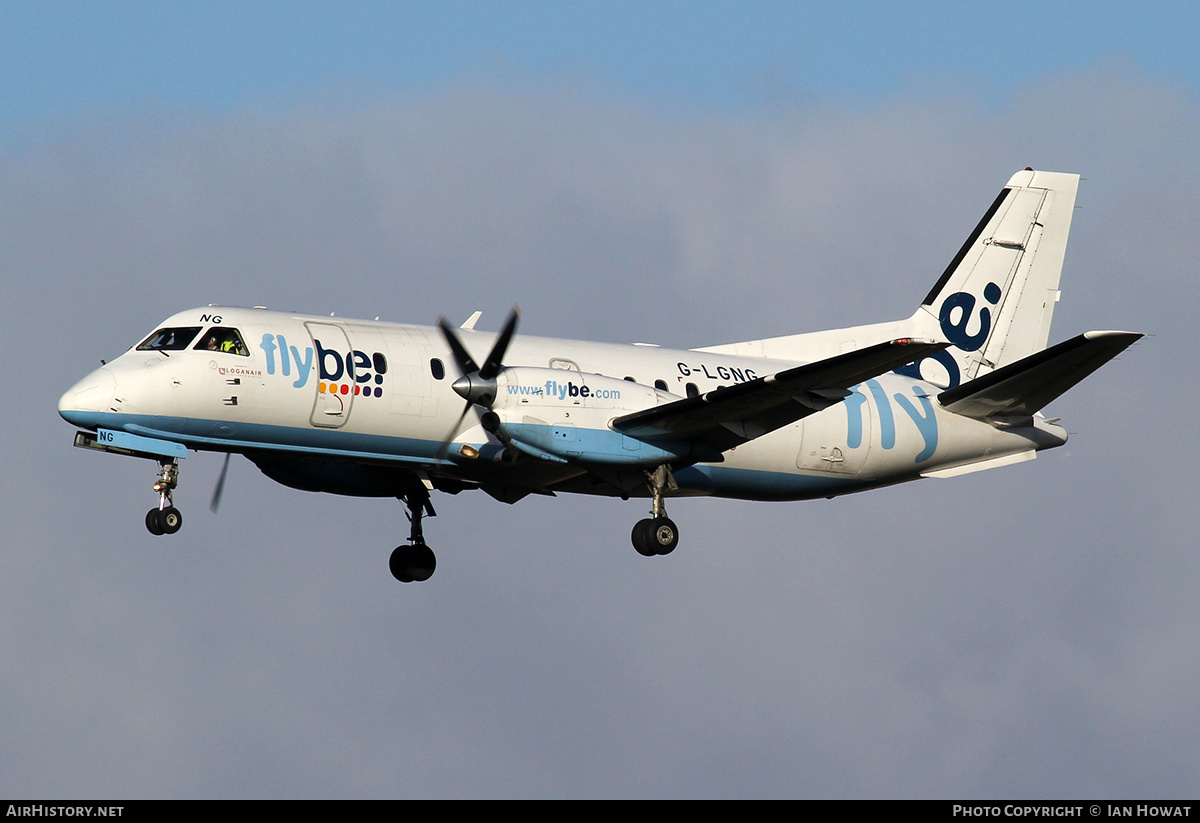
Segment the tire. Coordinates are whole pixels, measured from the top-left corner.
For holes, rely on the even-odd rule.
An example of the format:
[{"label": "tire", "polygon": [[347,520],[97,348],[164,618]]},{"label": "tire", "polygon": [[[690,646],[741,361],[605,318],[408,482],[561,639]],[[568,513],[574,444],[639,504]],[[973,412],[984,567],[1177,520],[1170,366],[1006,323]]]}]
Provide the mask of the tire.
[{"label": "tire", "polygon": [[412,546],[413,561],[410,569],[414,582],[423,582],[429,579],[434,573],[436,569],[436,554],[426,545],[422,543]]},{"label": "tire", "polygon": [[392,553],[389,560],[389,568],[394,578],[403,583],[423,582],[429,579],[433,574],[436,568],[436,554],[424,543],[398,546]]},{"label": "tire", "polygon": [[389,567],[392,574],[395,579],[402,583],[408,583],[413,582],[413,578],[410,573],[409,546],[403,545],[397,547],[391,554],[389,561]]},{"label": "tire", "polygon": [[652,542],[650,530],[655,521],[648,519],[644,519],[637,522],[632,529],[631,537],[631,541],[636,551],[643,556],[650,557],[654,556],[658,553]]}]

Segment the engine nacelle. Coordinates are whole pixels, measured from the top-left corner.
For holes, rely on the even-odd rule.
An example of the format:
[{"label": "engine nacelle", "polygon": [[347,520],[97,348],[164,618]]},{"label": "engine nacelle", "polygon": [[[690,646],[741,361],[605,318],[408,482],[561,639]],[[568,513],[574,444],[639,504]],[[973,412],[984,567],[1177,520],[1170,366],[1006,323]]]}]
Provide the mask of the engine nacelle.
[{"label": "engine nacelle", "polygon": [[590,462],[623,465],[654,465],[678,461],[713,460],[715,455],[696,455],[688,442],[638,440],[610,428],[611,420],[623,415],[681,399],[672,395],[635,382],[569,370],[526,367],[504,368],[496,377],[497,395],[492,407],[500,422],[501,434],[518,450],[541,459],[564,463],[582,459]]}]

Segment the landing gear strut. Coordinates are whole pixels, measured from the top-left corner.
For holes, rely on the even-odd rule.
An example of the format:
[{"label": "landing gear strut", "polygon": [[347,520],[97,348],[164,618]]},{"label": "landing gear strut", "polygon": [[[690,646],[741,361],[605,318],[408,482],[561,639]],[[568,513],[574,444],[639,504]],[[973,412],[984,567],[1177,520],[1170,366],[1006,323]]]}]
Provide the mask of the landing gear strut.
[{"label": "landing gear strut", "polygon": [[663,491],[677,487],[668,466],[663,465],[651,472],[646,472],[647,485],[652,495],[651,518],[638,521],[633,528],[631,536],[634,548],[644,556],[666,555],[673,551],[678,543],[679,535],[676,525],[667,515],[663,498]]},{"label": "landing gear strut", "polygon": [[400,497],[407,509],[406,513],[411,525],[408,544],[399,546],[391,553],[389,564],[392,575],[401,582],[423,582],[431,577],[436,567],[436,556],[424,541],[421,519],[425,515],[436,516],[427,491],[422,488],[420,492],[410,493]]},{"label": "landing gear strut", "polygon": [[158,477],[152,488],[161,495],[158,507],[148,511],[145,520],[147,530],[154,535],[173,534],[181,529],[182,517],[178,509],[174,507],[172,493],[178,484],[178,464],[173,460],[159,460],[160,469]]}]

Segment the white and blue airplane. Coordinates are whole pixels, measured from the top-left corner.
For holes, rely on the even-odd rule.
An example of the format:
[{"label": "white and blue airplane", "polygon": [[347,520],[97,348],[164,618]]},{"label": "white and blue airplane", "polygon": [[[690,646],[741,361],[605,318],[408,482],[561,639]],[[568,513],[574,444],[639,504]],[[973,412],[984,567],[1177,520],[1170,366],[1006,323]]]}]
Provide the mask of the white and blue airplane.
[{"label": "white and blue airplane", "polygon": [[681,495],[780,501],[832,497],[921,478],[954,476],[1025,461],[1066,442],[1068,433],[1040,410],[1142,336],[1128,331],[1091,331],[1047,348],[1079,176],[1025,169],[1010,179],[912,316],[892,322],[684,350],[516,335],[516,309],[497,335],[474,330],[479,311],[456,329],[443,320],[430,327],[215,306],[176,313],[123,355],[86,376],[61,397],[59,414],[77,427],[75,446],[158,461],[158,505],[146,514],[147,529],[155,535],[176,533],[183,520],[173,501],[180,461],[192,450],[227,454],[211,507],[218,503],[231,453],[243,454],[270,478],[292,488],[345,495],[399,498],[412,524],[408,541],[391,552],[390,571],[402,582],[429,579],[437,562],[423,536],[422,517],[435,515],[430,493],[478,489],[509,504],[531,494],[577,493],[651,499],[650,516],[633,527],[633,546],[646,557],[673,551],[679,531],[666,512],[665,499]]}]

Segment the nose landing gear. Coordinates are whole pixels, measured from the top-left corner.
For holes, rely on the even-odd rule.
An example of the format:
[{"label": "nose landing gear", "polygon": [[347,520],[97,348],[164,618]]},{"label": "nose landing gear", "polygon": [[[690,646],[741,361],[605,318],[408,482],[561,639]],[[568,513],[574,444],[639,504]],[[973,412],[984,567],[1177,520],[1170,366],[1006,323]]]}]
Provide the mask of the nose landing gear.
[{"label": "nose landing gear", "polygon": [[178,484],[178,464],[173,460],[159,460],[160,472],[152,489],[160,494],[159,506],[148,511],[145,520],[147,530],[153,535],[174,534],[182,527],[182,515],[173,505],[172,493]]}]

